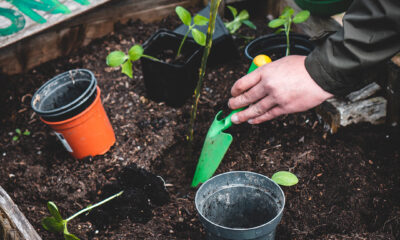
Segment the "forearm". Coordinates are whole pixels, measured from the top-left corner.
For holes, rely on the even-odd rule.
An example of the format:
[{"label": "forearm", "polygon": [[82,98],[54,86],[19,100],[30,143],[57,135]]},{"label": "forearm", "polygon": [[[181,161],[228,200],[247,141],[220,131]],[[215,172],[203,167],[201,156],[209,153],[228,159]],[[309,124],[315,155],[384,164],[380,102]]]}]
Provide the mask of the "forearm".
[{"label": "forearm", "polygon": [[310,75],[322,89],[335,95],[344,95],[366,84],[365,80],[375,68],[395,54],[400,51],[400,0],[355,0],[343,19],[343,28],[330,36],[307,57],[305,63],[306,68]]}]

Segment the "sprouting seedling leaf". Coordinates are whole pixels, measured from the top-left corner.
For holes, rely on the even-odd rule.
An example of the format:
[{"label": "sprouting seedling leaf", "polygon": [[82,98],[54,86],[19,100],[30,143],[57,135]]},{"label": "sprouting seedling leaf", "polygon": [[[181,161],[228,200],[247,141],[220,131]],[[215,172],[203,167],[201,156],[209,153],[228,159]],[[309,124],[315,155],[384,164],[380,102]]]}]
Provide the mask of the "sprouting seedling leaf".
[{"label": "sprouting seedling leaf", "polygon": [[61,221],[63,220],[61,216],[57,207],[54,202],[50,201],[47,203],[47,207],[49,211],[49,213],[56,219],[54,220]]},{"label": "sprouting seedling leaf", "polygon": [[286,21],[283,19],[278,19],[280,18],[276,19],[275,19],[269,22],[268,25],[271,28],[276,28],[281,26],[285,24]]},{"label": "sprouting seedling leaf", "polygon": [[64,220],[62,221],[58,221],[54,218],[56,217],[47,217],[43,219],[41,223],[44,229],[48,231],[57,233],[58,232],[63,232],[65,225]]},{"label": "sprouting seedling leaf", "polygon": [[251,21],[247,20],[243,20],[242,23],[255,30],[258,29],[256,27]]},{"label": "sprouting seedling leaf", "polygon": [[14,142],[19,140],[19,136],[15,135],[17,136],[13,136],[12,138],[12,142],[13,140]]},{"label": "sprouting seedling leaf", "polygon": [[22,134],[25,136],[28,136],[32,133],[30,131],[26,129]]},{"label": "sprouting seedling leaf", "polygon": [[232,21],[223,23],[225,26],[231,34],[233,34],[240,28],[242,24],[244,24],[253,29],[256,29],[256,26],[249,20],[249,14],[247,10],[242,10],[238,15],[236,8],[235,8],[231,6],[227,6],[230,11],[231,11],[234,18]]},{"label": "sprouting seedling leaf", "polygon": [[140,45],[137,44],[133,46],[129,49],[128,53],[129,57],[129,58],[131,61],[135,61],[139,60],[142,56],[144,51],[143,47]]},{"label": "sprouting seedling leaf", "polygon": [[203,16],[197,14],[193,19],[193,24],[191,24],[192,20],[191,18],[191,14],[185,9],[179,6],[177,7],[176,8],[176,12],[184,24],[188,26],[188,29],[183,38],[180,44],[175,58],[177,59],[180,56],[183,45],[189,34],[190,33],[192,33],[192,35],[196,43],[202,46],[205,46],[205,41],[206,37],[205,34],[196,29],[195,30],[195,26],[203,26],[209,23],[209,19]]},{"label": "sprouting seedling leaf", "polygon": [[123,194],[123,191],[120,192],[100,202],[93,205],[91,205],[83,209],[66,219],[63,219],[55,203],[50,201],[47,204],[48,209],[51,216],[49,217],[45,217],[41,222],[44,229],[48,231],[59,233],[63,233],[64,237],[65,240],[81,240],[73,234],[69,233],[67,226],[68,222],[75,218],[76,217],[86,212],[89,212],[90,210],[103,204]]},{"label": "sprouting seedling leaf", "polygon": [[122,70],[121,68],[122,73],[126,74],[128,77],[133,78],[133,74],[132,63],[130,60],[127,60],[126,62],[122,64]]},{"label": "sprouting seedling leaf", "polygon": [[142,46],[138,44],[136,44],[130,48],[127,56],[124,52],[120,51],[114,51],[109,54],[106,59],[107,66],[108,65],[112,67],[116,67],[121,66],[121,69],[122,73],[126,74],[128,77],[133,78],[133,75],[132,62],[136,61],[143,57],[149,59],[156,61],[160,61],[160,60],[151,56],[144,54],[144,50]]},{"label": "sprouting seedling leaf", "polygon": [[240,21],[246,20],[249,19],[249,14],[247,10],[242,10],[237,17]]},{"label": "sprouting seedling leaf", "polygon": [[198,14],[198,15],[195,16],[193,20],[194,24],[199,26],[203,26],[207,24],[208,24],[209,20],[209,19],[203,16]]},{"label": "sprouting seedling leaf", "polygon": [[120,51],[114,51],[109,54],[108,55],[106,59],[106,63],[108,66],[115,67],[119,66],[125,62],[128,58],[128,57],[124,52]]},{"label": "sprouting seedling leaf", "polygon": [[192,33],[193,37],[196,42],[197,43],[202,46],[205,46],[206,40],[206,35],[200,31],[196,29],[192,29]]},{"label": "sprouting seedling leaf", "polygon": [[305,21],[309,18],[310,14],[310,12],[306,10],[299,12],[297,15],[293,16],[294,12],[294,10],[290,7],[285,7],[281,15],[277,18],[269,22],[268,25],[271,28],[277,28],[282,26],[284,27],[279,29],[275,32],[278,33],[284,30],[286,37],[286,55],[287,57],[290,53],[290,44],[289,35],[291,28],[291,24],[294,23],[300,23]]},{"label": "sprouting seedling leaf", "polygon": [[237,9],[232,6],[227,6],[227,7],[231,12],[233,16],[233,18],[236,18],[237,14]]},{"label": "sprouting seedling leaf", "polygon": [[297,24],[297,23],[301,23],[305,21],[309,18],[310,14],[311,13],[307,10],[303,10],[293,17],[293,22]]},{"label": "sprouting seedling leaf", "polygon": [[284,186],[292,186],[298,183],[298,178],[294,174],[287,171],[281,171],[274,173],[271,179],[278,184]]},{"label": "sprouting seedling leaf", "polygon": [[15,132],[19,135],[21,135],[21,131],[18,127],[16,130],[15,128]]},{"label": "sprouting seedling leaf", "polygon": [[190,12],[188,11],[184,8],[180,6],[177,6],[175,9],[176,12],[178,16],[183,23],[184,24],[188,26],[192,25],[191,24],[191,20],[192,18]]}]

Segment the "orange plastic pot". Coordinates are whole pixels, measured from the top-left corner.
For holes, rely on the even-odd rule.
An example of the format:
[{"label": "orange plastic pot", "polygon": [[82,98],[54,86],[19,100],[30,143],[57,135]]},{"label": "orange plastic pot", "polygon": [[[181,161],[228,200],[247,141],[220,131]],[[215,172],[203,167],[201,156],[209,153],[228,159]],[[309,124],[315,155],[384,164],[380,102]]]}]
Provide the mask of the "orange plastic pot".
[{"label": "orange plastic pot", "polygon": [[42,121],[50,126],[55,132],[58,138],[60,139],[67,151],[69,151],[75,158],[80,159],[90,156],[102,155],[102,154],[106,153],[115,142],[115,135],[107,115],[101,102],[100,95],[100,88],[97,86],[97,96],[91,105],[82,112],[66,120],[55,122],[47,121],[41,118]]}]

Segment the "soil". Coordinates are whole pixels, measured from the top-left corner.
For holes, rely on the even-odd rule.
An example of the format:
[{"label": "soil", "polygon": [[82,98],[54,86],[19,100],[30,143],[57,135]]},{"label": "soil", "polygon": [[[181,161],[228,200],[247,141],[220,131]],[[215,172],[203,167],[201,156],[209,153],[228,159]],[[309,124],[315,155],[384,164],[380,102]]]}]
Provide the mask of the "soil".
[{"label": "soil", "polygon": [[[145,170],[153,174],[149,179],[158,180],[153,175],[163,177],[169,198],[165,193],[159,181],[152,188],[145,184],[126,191],[126,196],[137,196],[137,201],[132,203],[123,198],[114,201],[129,208],[125,211],[132,211],[131,217],[121,217],[120,213],[107,211],[107,206],[98,210],[98,214],[106,213],[105,222],[102,227],[92,219],[84,217],[74,219],[69,226],[70,231],[82,239],[204,239],[204,231],[198,219],[194,204],[195,189],[189,187],[206,132],[217,111],[226,106],[232,84],[247,72],[249,64],[242,52],[246,41],[240,38],[235,39],[240,51],[240,58],[208,68],[200,102],[195,131],[194,150],[190,159],[185,157],[187,146],[185,138],[190,117],[191,100],[180,108],[173,108],[147,99],[144,86],[140,64],[134,63],[134,78],[130,79],[121,73],[119,69],[107,67],[105,60],[108,53],[118,49],[126,51],[135,43],[142,43],[160,27],[174,29],[180,24],[173,15],[156,23],[146,24],[137,21],[117,26],[114,32],[69,55],[44,64],[24,74],[13,76],[0,76],[1,127],[0,134],[0,184],[9,194],[36,229],[43,239],[62,239],[61,235],[47,232],[41,227],[40,220],[47,215],[46,202],[50,200],[55,202],[65,217],[116,192],[115,184],[123,184],[126,180],[126,167],[134,163],[140,168],[132,170],[131,176],[143,176]],[[247,170],[270,176],[278,170],[289,170],[298,176],[300,182],[295,187],[283,187],[286,196],[286,205],[282,220],[277,230],[277,239],[400,239],[400,167],[399,144],[386,130],[385,126],[376,126],[361,124],[340,129],[339,133],[332,135],[325,132],[324,125],[312,110],[307,112],[285,116],[256,126],[242,124],[230,128],[234,141],[216,173],[238,170]],[[32,94],[45,82],[57,74],[76,68],[85,68],[94,72],[102,92],[103,103],[116,133],[117,143],[104,156],[75,160],[63,148],[50,128],[41,122],[29,107]],[[253,20],[259,29],[255,32],[244,27],[238,33],[256,37],[269,32],[266,17]],[[31,130],[31,136],[21,136],[18,141],[11,141],[16,128]]]}]

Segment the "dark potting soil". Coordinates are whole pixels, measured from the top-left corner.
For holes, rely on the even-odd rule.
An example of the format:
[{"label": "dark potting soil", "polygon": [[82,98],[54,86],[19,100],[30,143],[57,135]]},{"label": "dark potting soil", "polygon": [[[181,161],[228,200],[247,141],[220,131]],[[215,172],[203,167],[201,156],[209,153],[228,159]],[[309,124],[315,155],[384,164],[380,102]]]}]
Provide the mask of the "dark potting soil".
[{"label": "dark potting soil", "polygon": [[[41,227],[40,220],[47,215],[46,201],[53,200],[60,209],[62,216],[67,217],[79,210],[108,196],[118,191],[112,184],[120,181],[122,169],[133,163],[164,179],[171,201],[159,206],[145,189],[128,191],[126,196],[137,196],[138,205],[146,206],[144,199],[150,199],[151,208],[141,215],[136,215],[144,221],[110,217],[112,225],[99,227],[91,220],[81,217],[70,222],[68,229],[82,239],[204,239],[204,231],[198,219],[194,204],[195,189],[189,187],[205,135],[215,115],[230,97],[230,88],[235,81],[246,73],[250,62],[243,56],[244,39],[235,39],[241,54],[240,58],[207,69],[201,97],[195,131],[194,151],[190,160],[185,157],[187,147],[185,136],[190,116],[191,101],[177,109],[147,100],[139,61],[133,65],[134,79],[129,79],[118,70],[107,66],[104,61],[108,53],[114,50],[127,50],[135,43],[142,43],[159,28],[175,29],[180,23],[174,15],[154,24],[135,22],[117,26],[114,32],[71,54],[42,65],[24,74],[13,76],[0,75],[0,126],[0,184],[10,195],[43,239],[63,239],[60,235],[47,232]],[[361,124],[340,129],[338,134],[332,135],[325,132],[323,125],[313,111],[280,117],[264,124],[254,126],[243,124],[230,128],[234,140],[219,168],[217,173],[235,170],[247,170],[270,176],[278,170],[290,170],[298,176],[299,182],[295,187],[283,187],[287,200],[281,224],[277,227],[277,239],[400,239],[400,159],[398,142],[386,133],[385,127]],[[102,101],[115,131],[117,141],[114,147],[103,156],[79,160],[73,159],[57,140],[49,127],[42,123],[29,107],[32,94],[45,82],[59,73],[75,68],[86,68],[94,72],[100,86]],[[267,18],[254,19],[258,31],[244,27],[238,32],[243,35],[256,37],[271,32],[267,27]],[[16,128],[31,130],[31,136],[21,136],[18,141],[11,141]],[[161,199],[164,192],[155,188],[154,194]]]},{"label": "dark potting soil", "polygon": [[139,223],[145,223],[149,221],[153,215],[152,210],[153,206],[161,206],[169,201],[169,195],[164,185],[164,181],[161,176],[157,176],[143,169],[137,167],[134,163],[127,166],[118,174],[117,180],[104,186],[95,193],[94,196],[99,195],[99,199],[104,199],[122,190],[124,191],[122,195],[115,199],[93,210],[88,214],[87,219],[94,224],[97,228],[104,229],[108,227],[116,227],[121,220],[128,219],[132,222]]},{"label": "dark potting soil", "polygon": [[166,49],[158,54],[156,57],[157,58],[167,63],[172,64],[183,65],[187,60],[190,56],[188,56],[183,52],[177,57],[176,58],[177,50],[178,49],[174,50],[170,49]]}]

